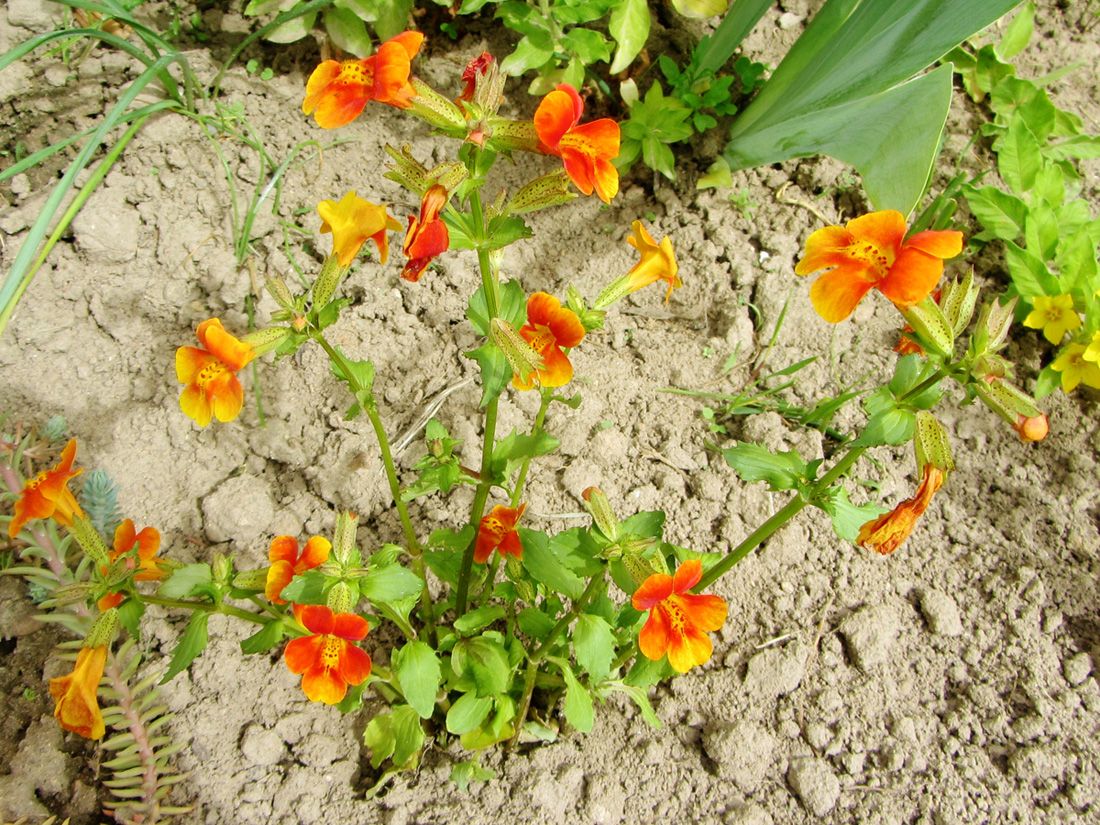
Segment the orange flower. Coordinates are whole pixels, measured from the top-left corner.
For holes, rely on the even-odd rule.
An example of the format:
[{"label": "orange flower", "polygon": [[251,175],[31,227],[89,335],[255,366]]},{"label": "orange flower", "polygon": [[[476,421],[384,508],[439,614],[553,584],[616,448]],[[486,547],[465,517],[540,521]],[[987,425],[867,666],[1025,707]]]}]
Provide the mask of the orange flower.
[{"label": "orange flower", "polygon": [[860,546],[884,555],[892,553],[904,543],[914,528],[917,518],[925,512],[935,492],[940,488],[945,478],[944,472],[930,463],[926,463],[922,472],[922,479],[915,496],[902,502],[891,512],[883,515],[863,525],[858,533],[857,542]]},{"label": "orange flower", "polygon": [[[112,563],[133,548],[136,542],[138,546],[138,562],[136,566],[138,571],[132,578],[137,581],[159,581],[163,574],[159,566],[160,561],[156,556],[161,538],[159,531],[152,527],[147,527],[136,533],[133,521],[127,517],[116,529],[113,542],[113,550],[108,558]],[[98,606],[101,612],[119,605],[123,599],[123,593],[111,593],[98,600]],[[100,574],[105,574],[109,568],[100,566]]]},{"label": "orange flower", "polygon": [[370,656],[360,648],[350,643],[364,639],[370,629],[367,621],[360,616],[349,613],[334,614],[326,605],[295,606],[295,616],[312,635],[291,640],[286,647],[284,655],[288,667],[292,673],[303,674],[302,687],[308,699],[331,705],[341,702],[345,697],[348,685],[358,686],[368,678],[372,666]]},{"label": "orange flower", "polygon": [[180,347],[176,353],[176,369],[178,381],[187,385],[179,399],[183,412],[202,426],[207,426],[214,415],[222,422],[234,420],[239,414],[243,404],[243,389],[235,374],[256,356],[252,345],[241,341],[225,331],[219,319],[215,318],[200,323],[195,333],[204,348]]},{"label": "orange flower", "polygon": [[33,479],[27,482],[14,504],[14,514],[9,526],[9,538],[15,538],[28,520],[51,518],[65,526],[71,526],[73,515],[83,517],[83,513],[67,484],[73,478],[83,472],[83,469],[71,470],[77,447],[76,439],[71,439],[63,451],[59,463],[51,469],[42,471]]},{"label": "orange flower", "polygon": [[611,160],[618,156],[620,147],[620,128],[615,121],[605,118],[578,126],[583,110],[583,103],[575,88],[568,84],[560,84],[542,100],[534,116],[540,151],[563,158],[566,172],[580,191],[589,196],[594,190],[606,204],[618,193],[618,173]]},{"label": "orange flower", "polygon": [[678,266],[670,238],[666,236],[658,246],[639,219],[632,222],[633,235],[627,237],[627,242],[641,254],[641,259],[628,273],[628,291],[633,292],[661,279],[667,280],[669,285],[665,300],[667,304],[674,288],[682,287],[682,282],[678,275]]},{"label": "orange flower", "polygon": [[407,109],[409,100],[415,93],[409,81],[411,59],[418,53],[424,38],[420,32],[406,31],[381,45],[376,54],[360,60],[324,61],[313,72],[307,82],[306,96],[301,107],[306,115],[312,114],[319,127],[330,129],[345,125],[360,115],[368,101],[372,100]]},{"label": "orange flower", "polygon": [[1018,413],[1017,423],[1009,425],[1016,431],[1023,442],[1037,442],[1043,440],[1049,432],[1049,422],[1045,414],[1029,417]]},{"label": "orange flower", "polygon": [[525,502],[515,509],[503,506],[495,506],[492,511],[481,519],[474,554],[474,562],[485,563],[495,548],[500,556],[511,555],[518,559],[522,557],[523,548],[515,525],[522,516],[526,507]]},{"label": "orange flower", "polygon": [[387,230],[400,230],[401,224],[388,216],[385,207],[376,205],[356,196],[354,189],[339,201],[325,200],[318,205],[318,213],[322,219],[321,234],[332,233],[334,254],[338,255],[340,267],[348,267],[368,238],[374,241],[379,251],[381,264],[385,264],[388,256],[388,245]]},{"label": "orange flower", "polygon": [[90,739],[101,739],[106,731],[97,698],[97,690],[104,670],[107,654],[107,646],[81,647],[73,673],[51,679],[49,683],[49,690],[55,701],[55,716],[63,728]]},{"label": "orange flower", "polygon": [[461,101],[470,102],[473,98],[478,79],[486,75],[496,60],[490,53],[484,52],[469,62],[462,73],[461,80],[465,84],[463,92],[456,98],[456,102]]},{"label": "orange flower", "polygon": [[[537,383],[543,387],[560,387],[570,382],[573,376],[572,365],[563,349],[577,346],[585,336],[584,326],[574,312],[560,305],[558,299],[544,292],[538,292],[529,296],[527,310],[527,323],[519,330],[520,334],[542,358],[544,365],[537,370]],[[513,384],[519,390],[529,390],[535,386],[536,379],[533,373],[525,381],[518,375],[514,375]]]},{"label": "orange flower", "polygon": [[446,224],[439,217],[439,213],[446,205],[449,199],[449,194],[446,188],[438,183],[426,190],[422,200],[419,218],[410,215],[408,232],[402,249],[408,259],[401,273],[403,279],[413,282],[417,282],[432,259],[446,251],[449,245],[449,234]]},{"label": "orange flower", "polygon": [[298,541],[293,537],[284,535],[272,540],[269,550],[269,559],[271,563],[267,576],[265,590],[266,597],[275,604],[287,604],[280,596],[282,591],[294,576],[317,567],[328,559],[332,546],[328,540],[320,536],[310,538],[299,555]]},{"label": "orange flower", "polygon": [[864,215],[848,222],[845,227],[831,226],[820,229],[811,234],[806,243],[806,254],[794,269],[798,275],[806,275],[821,269],[832,269],[812,284],[810,296],[815,308],[825,320],[836,323],[848,317],[868,291],[875,287],[898,306],[910,306],[918,303],[930,293],[943,273],[943,261],[959,254],[962,249],[962,233],[957,231],[924,231],[905,239],[906,223],[900,212],[885,210]]},{"label": "orange flower", "polygon": [[698,583],[702,575],[702,563],[696,559],[681,563],[674,576],[653,573],[637,589],[632,598],[632,604],[636,610],[650,610],[650,615],[638,638],[639,649],[647,658],[656,661],[667,655],[671,666],[679,673],[686,673],[692,666],[704,664],[711,657],[713,646],[706,632],[718,630],[726,620],[728,609],[726,602],[716,595],[691,595],[688,591]]}]

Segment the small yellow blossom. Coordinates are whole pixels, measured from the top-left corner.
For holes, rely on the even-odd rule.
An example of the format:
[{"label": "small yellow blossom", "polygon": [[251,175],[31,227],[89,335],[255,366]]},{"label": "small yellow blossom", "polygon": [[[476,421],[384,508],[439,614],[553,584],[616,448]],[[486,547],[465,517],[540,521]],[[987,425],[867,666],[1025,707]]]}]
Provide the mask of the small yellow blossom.
[{"label": "small yellow blossom", "polygon": [[1081,326],[1081,320],[1074,308],[1072,298],[1069,294],[1052,297],[1040,296],[1034,298],[1033,309],[1024,321],[1025,326],[1036,329],[1041,329],[1045,338],[1052,344],[1060,343],[1066,332]]},{"label": "small yellow blossom", "polygon": [[1093,361],[1086,361],[1083,356],[1086,350],[1082,344],[1070,344],[1067,348],[1051,365],[1052,369],[1061,373],[1061,384],[1064,392],[1069,393],[1081,383],[1093,388],[1100,388],[1100,365]]},{"label": "small yellow blossom", "polygon": [[1100,361],[1100,331],[1094,333],[1090,342],[1086,347],[1082,357],[1085,361],[1094,362]]}]

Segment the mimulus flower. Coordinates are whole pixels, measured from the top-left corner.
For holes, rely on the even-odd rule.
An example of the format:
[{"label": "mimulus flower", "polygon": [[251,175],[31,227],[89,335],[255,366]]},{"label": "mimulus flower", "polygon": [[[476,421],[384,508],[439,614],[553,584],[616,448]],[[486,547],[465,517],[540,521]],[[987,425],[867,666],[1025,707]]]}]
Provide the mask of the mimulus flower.
[{"label": "mimulus flower", "polygon": [[219,421],[227,422],[235,419],[240,413],[243,403],[243,390],[235,373],[252,361],[256,354],[252,345],[239,340],[224,330],[219,319],[214,318],[201,323],[195,333],[204,348],[180,347],[176,353],[176,369],[178,381],[187,385],[179,399],[183,412],[202,426],[207,426],[215,414]]},{"label": "mimulus flower", "polygon": [[1011,425],[1023,442],[1037,442],[1043,440],[1049,432],[1049,421],[1045,414],[1029,417],[1019,414],[1016,423]]},{"label": "mimulus flower", "polygon": [[423,197],[419,216],[409,216],[409,227],[402,250],[408,259],[402,271],[401,277],[407,281],[417,282],[432,259],[446,251],[449,245],[449,234],[446,224],[438,216],[449,200],[449,194],[445,186],[436,184],[427,189]]},{"label": "mimulus flower", "polygon": [[381,45],[377,53],[361,60],[325,61],[314,70],[307,82],[306,96],[302,105],[303,112],[308,115],[312,113],[317,124],[323,128],[330,129],[345,125],[358,117],[367,103],[372,100],[393,105],[399,108],[407,108],[409,100],[415,93],[409,82],[410,60],[418,53],[424,38],[420,32],[406,31]]},{"label": "mimulus flower", "polygon": [[299,554],[298,540],[293,537],[284,535],[273,539],[269,548],[269,558],[271,565],[268,571],[265,588],[265,596],[275,604],[287,604],[280,596],[282,591],[294,576],[317,567],[328,559],[332,546],[326,538],[319,536],[311,537]]},{"label": "mimulus flower", "polygon": [[284,658],[291,673],[303,674],[302,689],[309,700],[332,705],[341,702],[346,695],[347,687],[360,685],[369,677],[372,665],[369,654],[352,643],[366,638],[369,628],[367,621],[360,616],[350,613],[334,614],[328,606],[311,605],[295,607],[295,617],[312,635],[291,640],[286,646]]},{"label": "mimulus flower", "polygon": [[[109,557],[110,563],[114,562],[132,549],[136,543],[138,547],[138,560],[135,566],[138,572],[132,577],[136,581],[159,581],[163,575],[156,554],[159,549],[161,538],[159,531],[152,527],[147,527],[136,533],[133,521],[127,517],[116,529],[113,542],[113,549]],[[110,593],[99,600],[98,605],[101,612],[118,605],[123,599],[122,593]],[[101,566],[100,572],[105,574],[109,568]]]},{"label": "mimulus flower", "polygon": [[49,683],[49,690],[55,701],[55,716],[63,728],[90,739],[101,739],[106,731],[97,698],[97,690],[104,670],[107,654],[107,646],[81,647],[73,673],[51,679]]},{"label": "mimulus flower", "polygon": [[857,542],[860,546],[884,555],[892,553],[905,542],[915,526],[917,520],[926,510],[935,492],[940,488],[945,478],[945,473],[930,462],[924,465],[922,472],[922,479],[915,496],[902,502],[892,511],[864,524],[859,531]]},{"label": "mimulus flower", "polygon": [[524,503],[515,509],[500,505],[493,508],[491,512],[483,517],[480,522],[473,560],[477,563],[486,563],[495,548],[500,556],[511,555],[518,559],[522,557],[523,548],[515,526],[525,510],[526,504]]},{"label": "mimulus flower", "polygon": [[641,259],[628,273],[629,292],[633,292],[659,280],[667,280],[669,285],[666,297],[666,304],[674,289],[683,286],[678,274],[678,266],[670,238],[666,236],[658,246],[652,237],[644,227],[640,220],[636,220],[632,223],[633,235],[627,237],[627,242],[641,254]]},{"label": "mimulus flower", "polygon": [[560,84],[543,99],[535,113],[534,119],[540,150],[562,158],[566,170],[578,190],[589,196],[594,190],[606,204],[618,193],[618,173],[611,160],[618,156],[620,149],[620,127],[615,121],[605,118],[578,126],[583,110],[583,103],[575,88],[568,84]]},{"label": "mimulus flower", "polygon": [[522,391],[532,389],[536,382],[543,387],[560,387],[570,382],[573,376],[572,364],[562,349],[576,347],[585,336],[584,326],[574,312],[560,305],[558,299],[544,292],[536,292],[529,297],[527,308],[527,323],[519,330],[520,334],[542,358],[543,366],[524,380],[520,375],[513,375],[513,385]]},{"label": "mimulus flower", "polygon": [[817,312],[829,322],[838,322],[848,317],[868,291],[875,287],[898,306],[906,307],[919,303],[931,292],[943,273],[943,261],[959,254],[962,249],[962,233],[957,231],[924,231],[905,239],[906,223],[902,214],[891,209],[868,214],[849,221],[845,227],[831,226],[817,230],[807,239],[805,256],[796,266],[796,274],[805,275],[823,269],[832,269],[817,279],[811,288],[810,297]]},{"label": "mimulus flower", "polygon": [[340,267],[348,267],[368,238],[374,241],[378,249],[381,263],[385,265],[388,255],[388,245],[387,230],[395,231],[401,228],[400,223],[388,216],[385,206],[379,206],[356,196],[355,191],[351,191],[339,202],[324,200],[318,206],[318,212],[323,221],[320,232],[333,234],[333,254],[338,255]]},{"label": "mimulus flower", "polygon": [[1045,338],[1052,344],[1059,344],[1067,331],[1081,326],[1081,319],[1075,310],[1072,296],[1067,294],[1053,297],[1037,296],[1033,299],[1033,309],[1024,320],[1024,326],[1036,329],[1041,329]]},{"label": "mimulus flower", "polygon": [[82,468],[73,471],[72,466],[77,448],[76,439],[71,439],[62,453],[59,463],[51,469],[42,471],[33,479],[27,482],[14,504],[14,514],[9,526],[9,538],[15,538],[26,522],[36,519],[53,518],[63,526],[71,526],[73,515],[83,517],[83,513],[67,484],[73,478],[83,472]]},{"label": "mimulus flower", "polygon": [[1085,361],[1095,362],[1100,361],[1100,331],[1094,333],[1082,356]]},{"label": "mimulus flower", "polygon": [[684,673],[694,666],[704,664],[711,657],[713,645],[706,633],[720,629],[727,617],[728,607],[722,598],[712,595],[695,595],[687,592],[698,583],[702,575],[702,562],[696,559],[681,563],[674,576],[658,573],[650,576],[638,587],[632,598],[632,604],[638,611],[649,610],[650,614],[638,637],[639,650],[648,658],[657,662],[667,653],[671,667],[679,673]]},{"label": "mimulus flower", "polygon": [[1100,365],[1095,361],[1089,361],[1085,359],[1086,348],[1082,344],[1071,343],[1066,349],[1051,365],[1052,369],[1061,373],[1061,384],[1064,392],[1069,393],[1081,383],[1093,388],[1100,388]]}]

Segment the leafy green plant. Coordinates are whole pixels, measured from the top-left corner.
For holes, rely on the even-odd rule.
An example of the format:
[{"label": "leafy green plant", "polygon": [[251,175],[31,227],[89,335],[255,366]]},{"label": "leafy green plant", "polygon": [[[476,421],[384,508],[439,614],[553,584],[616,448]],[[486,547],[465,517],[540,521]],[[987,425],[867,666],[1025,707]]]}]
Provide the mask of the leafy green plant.
[{"label": "leafy green plant", "polygon": [[686,141],[696,132],[691,123],[692,110],[677,99],[665,97],[661,84],[655,80],[643,99],[634,101],[630,107],[628,119],[621,124],[622,141],[619,156],[615,162],[618,169],[625,173],[640,156],[648,167],[671,180],[675,179],[675,159],[670,145]]},{"label": "leafy green plant", "polygon": [[981,126],[981,135],[991,139],[997,170],[1007,189],[974,181],[963,184],[959,191],[984,230],[972,240],[979,244],[996,241],[1003,245],[1012,294],[1020,297],[1018,314],[1027,326],[1039,329],[1059,350],[1038,376],[1037,396],[1046,395],[1060,384],[1068,392],[1080,381],[1100,388],[1100,368],[1089,348],[1100,329],[1100,267],[1097,263],[1097,248],[1100,243],[1100,218],[1081,195],[1084,178],[1076,166],[1076,160],[1100,157],[1100,137],[1085,133],[1081,119],[1056,107],[1043,87],[1075,67],[1068,67],[1034,81],[1017,77],[1010,60],[1026,47],[1034,27],[1035,4],[1028,1],[996,45],[987,44],[976,49],[959,47],[949,55],[970,97],[987,103],[993,114],[992,121]]}]

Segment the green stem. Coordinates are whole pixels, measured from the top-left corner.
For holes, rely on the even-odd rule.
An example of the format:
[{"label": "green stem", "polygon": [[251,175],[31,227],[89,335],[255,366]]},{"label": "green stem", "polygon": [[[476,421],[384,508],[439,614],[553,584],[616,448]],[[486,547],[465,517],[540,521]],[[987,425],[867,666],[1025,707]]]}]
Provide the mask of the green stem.
[{"label": "green stem", "polygon": [[265,624],[270,620],[263,616],[238,608],[229,605],[187,600],[172,599],[154,596],[139,596],[140,600],[146,604],[153,604],[167,607],[194,611],[198,610],[229,615],[258,624]]},{"label": "green stem", "polygon": [[[541,388],[542,399],[541,404],[531,431],[532,436],[537,435],[542,429],[554,391],[553,389]],[[532,456],[526,456],[523,461],[511,498],[511,507],[516,509],[521,498]]]},{"label": "green stem", "polygon": [[555,643],[559,635],[569,626],[604,583],[604,575],[602,571],[599,575],[593,576],[583,592],[573,603],[569,611],[557,622],[548,635],[534,652],[529,657],[530,661],[537,665],[543,658],[547,649]]},{"label": "green stem", "polygon": [[486,579],[480,594],[476,600],[478,604],[483,604],[492,591],[501,560],[499,552],[493,556],[488,569]]},{"label": "green stem", "polygon": [[505,752],[510,752],[518,741],[524,722],[529,711],[538,670],[537,665],[534,661],[529,661],[525,670],[523,694],[521,698],[514,734],[504,747]]}]

